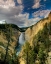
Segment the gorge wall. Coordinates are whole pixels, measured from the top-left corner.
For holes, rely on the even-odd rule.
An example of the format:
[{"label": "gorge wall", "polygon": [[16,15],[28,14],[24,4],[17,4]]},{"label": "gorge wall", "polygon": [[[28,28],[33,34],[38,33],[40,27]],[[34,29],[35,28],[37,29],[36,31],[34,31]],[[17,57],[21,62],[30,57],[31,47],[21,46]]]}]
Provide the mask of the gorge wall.
[{"label": "gorge wall", "polygon": [[30,42],[31,46],[32,45],[33,37],[37,34],[39,30],[42,30],[45,24],[51,22],[51,12],[50,12],[47,18],[45,18],[41,20],[34,25],[28,28],[25,33],[25,37],[28,42]]},{"label": "gorge wall", "polygon": [[[12,27],[12,31],[13,35],[12,33],[11,39],[9,43],[8,49],[8,53],[11,57],[13,53],[14,54],[15,47],[17,46],[19,37],[20,35],[20,31],[16,29],[13,29]],[[6,38],[5,32],[0,30],[0,60],[1,58],[2,53],[4,56],[6,54],[6,50],[8,43],[7,36]]]},{"label": "gorge wall", "polygon": [[[33,45],[33,41],[35,36],[36,36],[41,29],[42,31],[46,23],[49,24],[51,21],[51,12],[50,12],[47,18],[42,19],[39,21],[34,25],[30,26],[25,32],[25,37],[26,41],[30,43],[31,47]],[[25,64],[25,60],[22,60],[22,58],[20,58],[20,64]],[[51,35],[48,36],[50,41],[51,41]],[[24,53],[23,49],[21,52],[22,53]],[[25,47],[21,48],[24,49],[24,48]],[[35,43],[35,42],[34,41],[34,43]],[[41,46],[41,45],[40,44],[40,46]],[[21,53],[21,55],[22,55],[22,54]]]}]

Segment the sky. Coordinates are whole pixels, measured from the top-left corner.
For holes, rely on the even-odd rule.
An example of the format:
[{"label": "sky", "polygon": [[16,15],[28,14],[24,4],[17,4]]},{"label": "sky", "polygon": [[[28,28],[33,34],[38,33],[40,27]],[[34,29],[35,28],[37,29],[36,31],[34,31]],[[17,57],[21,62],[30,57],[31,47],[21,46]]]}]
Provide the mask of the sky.
[{"label": "sky", "polygon": [[46,18],[51,10],[51,0],[0,0],[0,23],[4,23],[5,20],[8,24],[9,23],[15,24],[20,27],[25,27],[33,25],[39,21],[40,19],[45,18]]}]

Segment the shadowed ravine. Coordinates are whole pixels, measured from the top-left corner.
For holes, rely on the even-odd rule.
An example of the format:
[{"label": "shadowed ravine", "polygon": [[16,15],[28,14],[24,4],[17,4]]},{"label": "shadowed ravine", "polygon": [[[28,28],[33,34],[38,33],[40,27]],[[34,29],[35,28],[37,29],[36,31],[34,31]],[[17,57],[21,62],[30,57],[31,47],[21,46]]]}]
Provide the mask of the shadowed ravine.
[{"label": "shadowed ravine", "polygon": [[18,43],[19,43],[17,47],[16,46],[17,54],[18,55],[20,53],[22,45],[23,46],[25,42],[25,33],[23,31],[19,37],[19,39]]}]

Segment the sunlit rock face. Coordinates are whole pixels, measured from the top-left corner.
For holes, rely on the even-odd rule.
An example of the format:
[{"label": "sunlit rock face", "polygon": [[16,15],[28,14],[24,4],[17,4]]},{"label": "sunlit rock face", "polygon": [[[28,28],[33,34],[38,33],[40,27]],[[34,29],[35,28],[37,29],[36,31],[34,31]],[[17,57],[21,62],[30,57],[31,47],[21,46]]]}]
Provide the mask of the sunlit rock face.
[{"label": "sunlit rock face", "polygon": [[[37,34],[39,30],[42,30],[45,24],[51,22],[51,15],[48,15],[48,17],[41,20],[31,27],[26,30],[25,33],[25,40],[29,42],[32,47],[33,44],[32,43],[35,35]],[[25,64],[25,60],[22,60],[22,58],[20,58],[20,64]],[[49,37],[51,40],[51,35]],[[23,54],[23,51],[20,52]],[[23,49],[24,49],[24,48],[23,47]]]},{"label": "sunlit rock face", "polygon": [[50,12],[47,18],[45,18],[41,20],[34,25],[33,25],[31,29],[31,27],[26,30],[25,35],[26,36],[25,39],[32,45],[33,40],[34,36],[38,33],[39,30],[42,30],[45,24],[46,23],[47,23],[51,22],[51,12]]},{"label": "sunlit rock face", "polygon": [[[9,48],[8,52],[9,50],[9,55],[10,55],[14,54],[14,50],[18,42],[18,38],[19,38],[20,33],[17,29],[16,32],[13,28],[13,35],[11,37],[11,41],[9,43],[9,47],[7,48]],[[2,33],[0,29],[0,52],[5,54],[6,53],[6,49],[8,44],[7,38],[4,32],[2,30]],[[3,50],[4,50],[4,51],[3,52]]]},{"label": "sunlit rock face", "polygon": [[49,20],[51,20],[51,13],[50,11],[48,18],[49,16]]}]

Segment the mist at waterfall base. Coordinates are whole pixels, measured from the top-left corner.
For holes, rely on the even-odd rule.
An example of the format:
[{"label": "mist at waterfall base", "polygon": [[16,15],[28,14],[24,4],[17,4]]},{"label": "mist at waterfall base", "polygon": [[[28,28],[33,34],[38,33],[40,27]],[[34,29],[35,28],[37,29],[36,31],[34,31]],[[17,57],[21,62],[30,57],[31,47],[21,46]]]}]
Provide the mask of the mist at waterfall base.
[{"label": "mist at waterfall base", "polygon": [[16,48],[17,52],[16,56],[17,55],[20,53],[21,49],[25,42],[25,33],[23,31],[19,37],[19,39],[18,43],[19,43],[17,47]]}]

